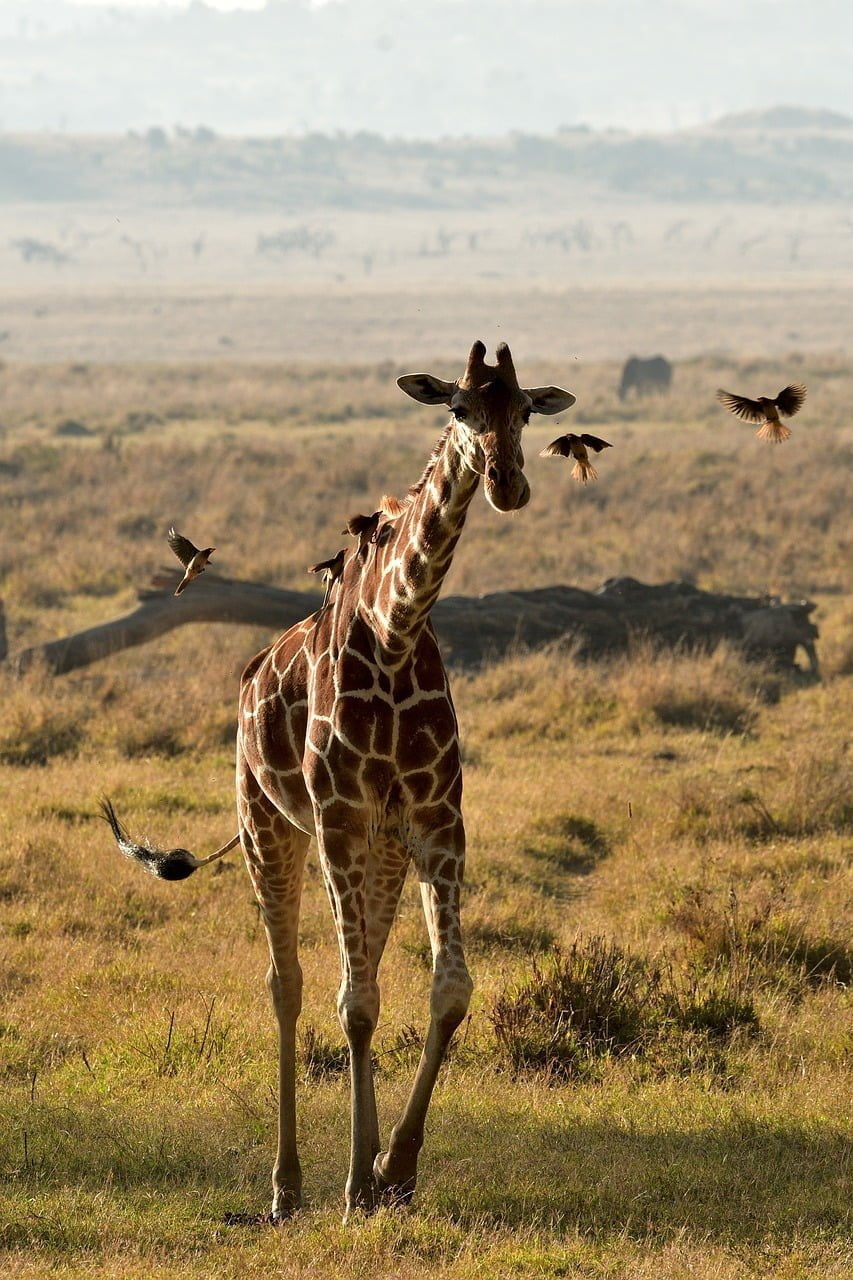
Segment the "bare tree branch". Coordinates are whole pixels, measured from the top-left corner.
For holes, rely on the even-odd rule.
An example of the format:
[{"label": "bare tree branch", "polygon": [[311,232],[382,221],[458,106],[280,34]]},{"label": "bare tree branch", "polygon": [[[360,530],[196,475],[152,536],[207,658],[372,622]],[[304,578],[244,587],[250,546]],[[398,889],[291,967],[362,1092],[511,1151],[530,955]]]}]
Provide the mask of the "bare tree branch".
[{"label": "bare tree branch", "polygon": [[[798,644],[806,650],[812,675],[819,673],[814,642],[819,632],[808,617],[815,607],[808,602],[784,604],[774,598],[731,596],[705,592],[684,582],[649,586],[630,578],[610,579],[596,593],[560,585],[531,590],[498,592],[479,597],[449,596],[436,603],[431,616],[448,662],[469,667],[518,647],[538,647],[558,640],[570,640],[582,657],[596,657],[625,650],[633,640],[645,637],[658,645],[711,648],[725,639],[742,644],[748,653],[791,667]],[[64,674],[188,624],[212,622],[259,626],[278,634],[321,607],[321,597],[317,593],[287,590],[207,573],[177,599],[172,594],[181,574],[163,569],[139,595],[139,604],[131,613],[62,638],[23,650],[11,662],[19,673],[42,661],[54,674]],[[2,608],[0,604],[0,658],[4,652]]]}]

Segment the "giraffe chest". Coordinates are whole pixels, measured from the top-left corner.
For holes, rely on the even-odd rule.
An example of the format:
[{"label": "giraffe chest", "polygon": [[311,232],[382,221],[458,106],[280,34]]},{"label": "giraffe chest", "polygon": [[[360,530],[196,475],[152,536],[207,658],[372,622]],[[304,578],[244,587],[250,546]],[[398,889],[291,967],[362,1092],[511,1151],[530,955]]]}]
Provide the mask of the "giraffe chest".
[{"label": "giraffe chest", "polygon": [[[339,805],[348,826],[363,819],[371,826],[381,825],[392,812],[404,815],[453,797],[456,804],[461,785],[456,716],[434,639],[429,635],[407,662],[396,667],[378,660],[358,634],[338,647],[330,644],[319,652],[304,652],[282,669],[273,687],[261,671],[252,691],[246,687],[240,737],[248,762],[265,792],[299,826],[309,831],[315,810]],[[273,652],[268,662],[279,662]]]},{"label": "giraffe chest", "polygon": [[334,680],[325,680],[320,673],[309,709],[304,760],[307,780],[313,793],[323,795],[330,777],[339,793],[345,788],[354,801],[360,796],[381,797],[394,793],[405,803],[420,803],[435,792],[446,790],[458,773],[457,719],[445,683],[424,687],[409,673],[390,673],[378,667],[343,660]]}]

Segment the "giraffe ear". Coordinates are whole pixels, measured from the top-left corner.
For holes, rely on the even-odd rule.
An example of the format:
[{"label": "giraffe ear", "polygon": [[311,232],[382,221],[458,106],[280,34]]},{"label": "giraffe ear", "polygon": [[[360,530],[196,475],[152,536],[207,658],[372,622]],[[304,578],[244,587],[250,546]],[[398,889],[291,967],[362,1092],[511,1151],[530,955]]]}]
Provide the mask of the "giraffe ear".
[{"label": "giraffe ear", "polygon": [[554,415],[570,408],[576,401],[576,397],[571,393],[560,388],[552,386],[526,389],[526,393],[532,400],[532,412],[547,415]]},{"label": "giraffe ear", "polygon": [[431,405],[449,405],[452,396],[457,388],[455,382],[447,382],[426,373],[421,373],[402,376],[397,379],[397,385],[406,394],[420,403]]}]

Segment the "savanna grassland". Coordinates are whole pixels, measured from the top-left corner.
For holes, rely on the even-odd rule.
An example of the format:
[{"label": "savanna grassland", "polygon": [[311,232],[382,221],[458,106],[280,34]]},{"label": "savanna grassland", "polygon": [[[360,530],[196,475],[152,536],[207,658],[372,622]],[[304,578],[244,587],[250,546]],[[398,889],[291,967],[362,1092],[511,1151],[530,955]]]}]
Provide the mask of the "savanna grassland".
[{"label": "savanna grassland", "polygon": [[[156,881],[117,857],[95,807],[109,793],[132,832],[206,853],[233,834],[233,722],[240,667],[270,637],[243,627],[191,627],[65,678],[0,671],[0,1070],[0,1240],[5,1274],[109,1277],[476,1276],[714,1277],[840,1277],[850,1273],[850,836],[853,817],[849,748],[853,663],[849,528],[853,371],[844,357],[806,354],[775,363],[709,357],[679,363],[671,396],[619,404],[616,364],[533,364],[514,352],[526,383],[560,382],[579,396],[571,414],[529,428],[530,507],[502,519],[477,496],[446,589],[466,593],[561,582],[591,588],[618,574],[756,594],[767,589],[817,600],[823,682],[814,685],[748,664],[733,650],[693,656],[644,650],[606,664],[579,665],[569,650],[519,654],[453,680],[465,754],[469,856],[464,921],[477,994],[435,1095],[414,1209],[340,1226],[349,1129],[345,1059],[334,1011],[339,956],[315,858],[308,867],[301,929],[305,995],[300,1046],[300,1134],[309,1208],[281,1230],[223,1226],[224,1215],[266,1207],[274,1139],[275,1034],[263,984],[266,949],[247,878],[234,857],[178,886]],[[216,543],[221,572],[306,589],[305,566],[342,546],[343,518],[417,478],[443,417],[407,402],[393,385],[402,365],[8,364],[0,376],[0,582],[11,652],[123,612],[167,555],[167,525]],[[409,884],[384,962],[382,1013],[375,1043],[382,1133],[394,1122],[413,1072],[428,1001],[428,948],[414,884]],[[810,392],[787,445],[770,448],[713,402],[717,385],[753,393],[797,378]],[[538,449],[576,423],[613,441],[585,490]]]}]

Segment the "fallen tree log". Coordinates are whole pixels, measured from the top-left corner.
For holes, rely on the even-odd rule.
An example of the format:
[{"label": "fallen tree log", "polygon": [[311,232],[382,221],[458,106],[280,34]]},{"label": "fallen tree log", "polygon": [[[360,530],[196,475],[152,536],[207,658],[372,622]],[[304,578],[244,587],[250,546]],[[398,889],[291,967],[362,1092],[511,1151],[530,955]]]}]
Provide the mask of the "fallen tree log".
[{"label": "fallen tree log", "polygon": [[[437,603],[431,616],[448,662],[468,668],[517,648],[536,648],[553,641],[570,641],[582,658],[597,657],[625,651],[632,643],[645,638],[657,646],[710,649],[724,639],[741,644],[749,655],[771,660],[780,667],[793,667],[797,645],[805,648],[811,673],[817,677],[816,627],[809,619],[815,606],[807,601],[784,604],[772,597],[744,597],[705,592],[685,582],[648,586],[630,578],[610,579],[596,593],[560,585],[531,590],[497,592],[479,597],[448,596]],[[126,615],[50,642],[23,650],[11,662],[19,673],[40,662],[55,674],[63,674],[136,645],[143,644],[175,628],[192,623],[213,622],[260,626],[278,634],[320,607],[319,595],[227,578],[208,572],[178,598],[172,594],[181,575],[166,569],[154,576],[151,586],[140,591],[138,607]]]}]

